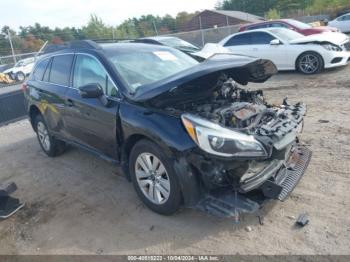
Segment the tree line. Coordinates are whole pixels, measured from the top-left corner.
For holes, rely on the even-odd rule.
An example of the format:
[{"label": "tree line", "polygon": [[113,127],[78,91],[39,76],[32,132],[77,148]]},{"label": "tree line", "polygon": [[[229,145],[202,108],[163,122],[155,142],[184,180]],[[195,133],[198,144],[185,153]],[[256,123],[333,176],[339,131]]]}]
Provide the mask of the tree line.
[{"label": "tree line", "polygon": [[334,9],[345,7],[350,7],[350,0],[219,0],[216,7],[217,9],[228,10],[235,10],[242,11],[254,14],[260,16],[266,16],[270,12],[276,12],[284,14],[294,10],[304,10],[308,13],[312,14],[315,13],[319,13],[325,10]]},{"label": "tree line", "polygon": [[[10,34],[12,39],[13,45],[16,53],[22,53],[38,51],[43,44],[47,41],[50,43],[58,44],[69,41],[87,39],[131,39],[141,37],[182,31],[183,26],[198,13],[179,12],[175,17],[168,15],[163,16],[145,15],[138,18],[131,18],[126,20],[117,26],[106,25],[100,18],[92,14],[87,24],[80,28],[73,27],[57,28],[53,29],[36,23],[32,26],[20,27],[18,32],[7,26],[0,27],[0,56],[10,55],[11,51],[9,43],[8,34]],[[269,18],[278,18],[281,13],[293,10],[303,9],[310,13],[333,9],[350,6],[349,0],[219,0],[215,8],[222,10],[235,10],[242,11]]]},{"label": "tree line", "polygon": [[1,28],[0,35],[0,56],[11,55],[11,48],[9,42],[9,33],[16,53],[37,52],[46,41],[50,43],[57,44],[74,40],[93,39],[131,39],[159,34],[163,34],[180,31],[184,24],[198,13],[179,12],[175,17],[168,15],[163,16],[145,15],[138,18],[131,18],[126,20],[117,26],[111,26],[104,23],[102,19],[92,14],[87,24],[80,28],[72,27],[58,28],[52,29],[47,26],[43,26],[36,22],[33,26],[20,27],[18,32],[6,25]]}]

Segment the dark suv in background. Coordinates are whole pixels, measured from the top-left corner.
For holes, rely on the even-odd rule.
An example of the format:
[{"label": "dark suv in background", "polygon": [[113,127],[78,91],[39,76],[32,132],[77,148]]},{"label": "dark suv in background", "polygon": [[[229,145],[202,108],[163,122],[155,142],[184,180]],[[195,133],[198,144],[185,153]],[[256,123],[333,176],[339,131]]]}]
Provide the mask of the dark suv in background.
[{"label": "dark suv in background", "polygon": [[226,55],[214,56],[209,60],[199,63],[189,56],[175,49],[163,46],[137,43],[116,43],[100,44],[90,41],[78,41],[62,47],[62,50],[45,56],[38,61],[24,88],[29,117],[41,147],[48,156],[53,157],[63,153],[68,144],[85,149],[121,166],[127,178],[132,181],[139,196],[148,207],[161,214],[172,214],[181,206],[194,207],[224,217],[235,216],[242,212],[255,212],[266,199],[284,200],[302,177],[311,155],[310,151],[298,144],[297,135],[301,132],[306,109],[302,102],[292,106],[285,100],[282,106],[272,106],[264,101],[262,91],[250,91],[240,86],[252,82],[263,82],[276,72],[276,67],[269,61],[242,56]]}]

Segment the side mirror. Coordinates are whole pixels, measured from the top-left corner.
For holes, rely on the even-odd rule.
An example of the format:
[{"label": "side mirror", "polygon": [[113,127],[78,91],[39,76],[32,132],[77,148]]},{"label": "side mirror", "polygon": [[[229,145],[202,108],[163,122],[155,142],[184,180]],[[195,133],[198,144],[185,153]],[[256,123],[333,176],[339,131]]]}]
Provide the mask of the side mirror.
[{"label": "side mirror", "polygon": [[89,84],[79,87],[79,92],[82,98],[98,98],[102,96],[103,96],[103,92],[102,88],[99,84],[93,83],[91,84]]},{"label": "side mirror", "polygon": [[273,39],[270,43],[270,45],[280,45],[281,43],[279,39]]}]

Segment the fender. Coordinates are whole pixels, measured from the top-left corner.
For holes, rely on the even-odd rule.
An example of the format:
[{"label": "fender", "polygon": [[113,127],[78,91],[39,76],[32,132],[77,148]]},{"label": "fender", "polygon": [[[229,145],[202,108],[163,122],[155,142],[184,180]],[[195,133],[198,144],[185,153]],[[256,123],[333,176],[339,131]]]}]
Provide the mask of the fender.
[{"label": "fender", "polygon": [[[128,156],[131,149],[129,146],[134,144],[139,140],[145,138],[150,140],[162,148],[162,153],[174,161],[174,170],[180,183],[185,205],[190,206],[195,205],[199,196],[199,186],[198,179],[184,156],[196,146],[184,128],[178,128],[182,125],[181,118],[164,113],[151,110],[143,107],[122,102],[120,108],[119,114],[122,137],[121,135],[122,144],[121,161],[125,174],[129,180],[128,169]],[[131,139],[134,141],[129,143]],[[138,138],[136,140],[132,138]]]}]

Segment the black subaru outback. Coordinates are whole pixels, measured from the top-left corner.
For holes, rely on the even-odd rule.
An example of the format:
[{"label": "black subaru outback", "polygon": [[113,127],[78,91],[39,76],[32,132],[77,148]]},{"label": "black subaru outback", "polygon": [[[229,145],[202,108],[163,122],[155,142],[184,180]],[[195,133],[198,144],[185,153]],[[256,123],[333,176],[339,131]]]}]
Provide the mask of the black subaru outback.
[{"label": "black subaru outback", "polygon": [[90,41],[79,41],[71,43],[39,60],[24,87],[29,117],[41,147],[48,156],[53,157],[63,153],[67,145],[74,145],[96,154],[121,166],[127,178],[132,181],[138,195],[149,208],[161,214],[172,214],[181,206],[194,207],[221,217],[232,217],[244,212],[255,212],[266,200],[273,199],[284,200],[297,184],[304,173],[312,153],[299,144],[297,136],[302,130],[306,107],[301,102],[291,106],[286,100],[278,106],[268,104],[264,99],[262,91],[251,91],[243,86],[251,82],[263,82],[276,73],[276,67],[270,61],[235,55],[216,55],[200,64],[186,54],[169,47],[136,43],[98,43]]}]

